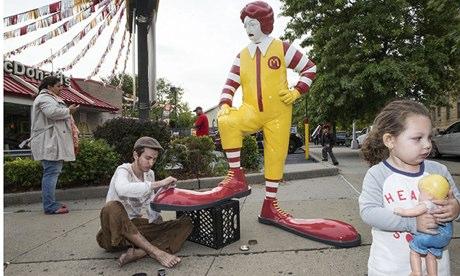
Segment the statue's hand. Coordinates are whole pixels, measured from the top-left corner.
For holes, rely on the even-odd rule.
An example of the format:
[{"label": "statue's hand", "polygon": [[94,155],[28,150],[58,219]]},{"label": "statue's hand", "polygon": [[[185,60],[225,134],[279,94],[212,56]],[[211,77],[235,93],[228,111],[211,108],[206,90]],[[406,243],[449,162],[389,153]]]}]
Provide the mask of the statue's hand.
[{"label": "statue's hand", "polygon": [[231,107],[227,104],[224,104],[220,106],[220,109],[218,113],[218,117],[226,115],[228,115],[230,112],[231,111],[236,109]]},{"label": "statue's hand", "polygon": [[297,98],[298,99],[301,96],[299,91],[295,88],[291,90],[287,89],[284,89],[279,92],[279,95],[281,99],[281,101],[288,105],[293,104]]}]

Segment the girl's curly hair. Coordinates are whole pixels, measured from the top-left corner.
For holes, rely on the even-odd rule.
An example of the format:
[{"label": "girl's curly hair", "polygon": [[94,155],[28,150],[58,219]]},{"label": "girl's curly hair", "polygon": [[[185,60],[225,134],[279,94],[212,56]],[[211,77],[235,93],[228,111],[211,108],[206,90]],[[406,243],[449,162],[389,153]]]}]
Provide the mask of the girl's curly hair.
[{"label": "girl's curly hair", "polygon": [[362,146],[361,152],[364,159],[368,162],[370,166],[377,164],[389,157],[389,151],[383,141],[383,135],[388,133],[395,137],[405,130],[405,122],[407,118],[412,115],[420,115],[425,116],[431,119],[428,109],[420,103],[412,100],[397,100],[391,102],[384,107],[374,120],[372,129],[369,133]]}]

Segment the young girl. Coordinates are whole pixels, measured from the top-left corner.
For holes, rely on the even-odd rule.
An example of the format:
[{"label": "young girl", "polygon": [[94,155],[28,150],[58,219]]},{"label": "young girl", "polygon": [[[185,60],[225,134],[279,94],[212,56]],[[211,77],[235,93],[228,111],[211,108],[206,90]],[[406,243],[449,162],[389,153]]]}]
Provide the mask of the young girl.
[{"label": "young girl", "polygon": [[[446,167],[436,162],[425,160],[431,151],[431,122],[429,111],[422,105],[416,102],[408,100],[392,101],[385,107],[375,119],[372,130],[363,144],[362,152],[365,159],[372,166],[364,177],[362,192],[359,199],[360,214],[364,222],[372,226],[372,242],[368,264],[368,275],[407,275],[411,274],[409,241],[413,238],[411,233],[423,232],[436,235],[438,223],[443,223],[458,219],[460,212],[460,193]],[[419,191],[417,185],[421,177],[431,174],[440,174],[448,179],[450,186],[448,199],[432,201],[441,207],[431,213],[427,212],[415,218],[402,217],[393,213],[394,208],[412,208],[418,204]],[[438,259],[438,275],[450,275],[449,255],[446,247],[442,253],[442,258]]]}]

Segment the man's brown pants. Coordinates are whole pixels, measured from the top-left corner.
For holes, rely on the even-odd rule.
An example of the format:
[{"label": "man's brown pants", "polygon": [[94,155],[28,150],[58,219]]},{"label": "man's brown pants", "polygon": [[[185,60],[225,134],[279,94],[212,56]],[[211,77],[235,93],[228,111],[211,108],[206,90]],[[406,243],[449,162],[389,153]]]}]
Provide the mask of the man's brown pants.
[{"label": "man's brown pants", "polygon": [[100,214],[101,226],[96,238],[99,246],[109,251],[116,251],[125,249],[133,245],[126,239],[126,235],[134,235],[139,233],[143,236],[152,244],[160,249],[169,253],[173,254],[179,251],[185,241],[192,231],[193,226],[190,217],[183,216],[178,219],[157,223],[149,223],[147,218],[135,218],[130,220],[126,211],[121,202],[115,201],[108,201],[102,209]]}]

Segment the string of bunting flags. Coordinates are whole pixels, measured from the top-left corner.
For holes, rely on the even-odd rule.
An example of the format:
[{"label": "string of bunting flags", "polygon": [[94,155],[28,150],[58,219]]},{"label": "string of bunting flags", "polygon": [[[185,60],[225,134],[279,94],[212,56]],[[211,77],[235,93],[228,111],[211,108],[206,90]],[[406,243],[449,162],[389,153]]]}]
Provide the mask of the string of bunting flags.
[{"label": "string of bunting flags", "polygon": [[69,1],[62,1],[61,6],[57,12],[53,13],[46,17],[38,20],[34,22],[9,31],[4,32],[3,36],[5,40],[16,37],[25,35],[41,28],[44,28],[61,21],[69,17],[79,13],[92,5],[89,0],[86,0],[77,5],[71,6],[73,5],[68,6],[67,5],[72,3],[73,4],[73,0]]},{"label": "string of bunting flags", "polygon": [[92,2],[94,6],[101,1],[99,0],[62,0],[47,5],[24,12],[17,14],[9,16],[3,18],[4,23],[2,24],[6,27],[14,25],[31,20],[35,20],[35,19],[67,9],[66,8],[80,5],[85,2]]},{"label": "string of bunting flags", "polygon": [[[94,19],[76,36],[72,40],[51,56],[39,63],[34,66],[39,67],[46,63],[50,62],[56,57],[61,55],[65,53],[72,47],[80,41],[91,29],[99,23],[104,21],[99,27],[97,31],[93,36],[88,42],[88,43],[74,59],[68,64],[58,69],[62,71],[67,71],[73,68],[96,42],[98,38],[106,26],[110,25],[110,20],[114,17],[118,10],[120,6],[118,6],[114,3],[110,3],[112,4],[106,7],[102,10],[108,12],[100,14]],[[94,26],[90,24],[94,22]]]},{"label": "string of bunting flags", "polygon": [[[104,22],[100,26],[97,32],[90,41],[90,45],[94,44],[96,39],[107,25],[109,24],[111,19],[117,12],[119,7],[119,3],[112,2],[104,7],[92,21],[78,34],[69,42],[62,47],[50,56],[42,61],[34,65],[36,67],[40,67],[46,63],[50,63],[57,57],[62,55],[75,45],[88,34],[89,31],[95,27],[101,22]],[[85,49],[88,47],[86,45]],[[80,58],[83,57],[79,55]],[[77,57],[74,61],[78,59]]]},{"label": "string of bunting flags", "polygon": [[124,15],[124,3],[121,8],[121,11],[113,31],[110,38],[109,42],[103,54],[94,70],[89,74],[87,78],[90,79],[98,73],[104,61],[106,56],[111,49],[112,48],[115,36],[119,29],[120,23]]},{"label": "string of bunting flags", "polygon": [[[91,17],[90,21],[83,28],[79,26],[80,31],[70,40],[66,39],[66,44],[54,51],[47,57],[32,66],[36,68],[39,68],[48,63],[52,62],[58,57],[66,53],[90,33],[92,36],[87,43],[73,59],[68,64],[68,59],[62,60],[66,63],[55,71],[63,72],[71,70],[87,53],[94,46],[101,36],[106,27],[113,26],[111,22],[116,20],[115,25],[111,32],[109,41],[103,39],[107,44],[95,67],[88,76],[87,79],[91,79],[97,75],[107,58],[108,53],[115,47],[114,42],[120,31],[122,31],[120,44],[119,44],[113,66],[109,68],[111,75],[115,74],[117,69],[122,69],[123,75],[126,71],[127,63],[131,51],[130,47],[133,39],[133,35],[128,34],[126,28],[119,27],[125,16],[125,8],[126,4],[124,0],[61,0],[39,8],[4,18],[4,26],[12,26],[3,32],[4,40],[27,35],[40,29],[50,27],[38,34],[39,38],[35,39],[38,35],[32,36],[33,41],[29,42],[25,39],[26,44],[19,47],[13,43],[15,49],[11,50],[3,54],[5,60],[6,59],[21,53],[30,47],[38,46],[68,31],[77,24]],[[124,61],[120,60],[122,55],[126,55]],[[118,86],[121,87],[123,78],[121,78]],[[23,40],[16,40],[13,42],[22,42]],[[72,29],[73,34],[77,31]]]},{"label": "string of bunting flags", "polygon": [[118,63],[121,57],[122,51],[124,50],[125,46],[125,40],[127,31],[125,27],[121,41],[120,47],[116,58],[115,61],[114,67],[112,68],[111,75],[114,75],[117,67],[118,67]]},{"label": "string of bunting flags", "polygon": [[[124,60],[123,70],[122,71],[122,75],[124,75],[126,71],[127,63],[128,58],[131,50],[131,43],[134,38],[134,36],[132,32],[129,39],[127,47],[126,56]],[[121,76],[120,81],[117,87],[120,88],[122,87],[123,81],[123,76],[122,78]]]},{"label": "string of bunting flags", "polygon": [[[20,53],[26,49],[33,46],[38,46],[43,44],[47,41],[60,35],[68,31],[72,27],[76,24],[90,17],[92,13],[96,10],[91,4],[88,8],[73,16],[73,18],[69,20],[42,36],[20,47],[10,51],[4,54],[4,59],[8,59],[12,56]],[[107,4],[111,0],[106,0],[98,4],[98,8]]]},{"label": "string of bunting flags", "polygon": [[41,7],[18,14],[10,16],[3,18],[5,27],[13,25],[33,19],[36,19],[40,17],[45,16],[49,14],[54,13],[60,10],[61,1],[60,1],[47,5]]}]

